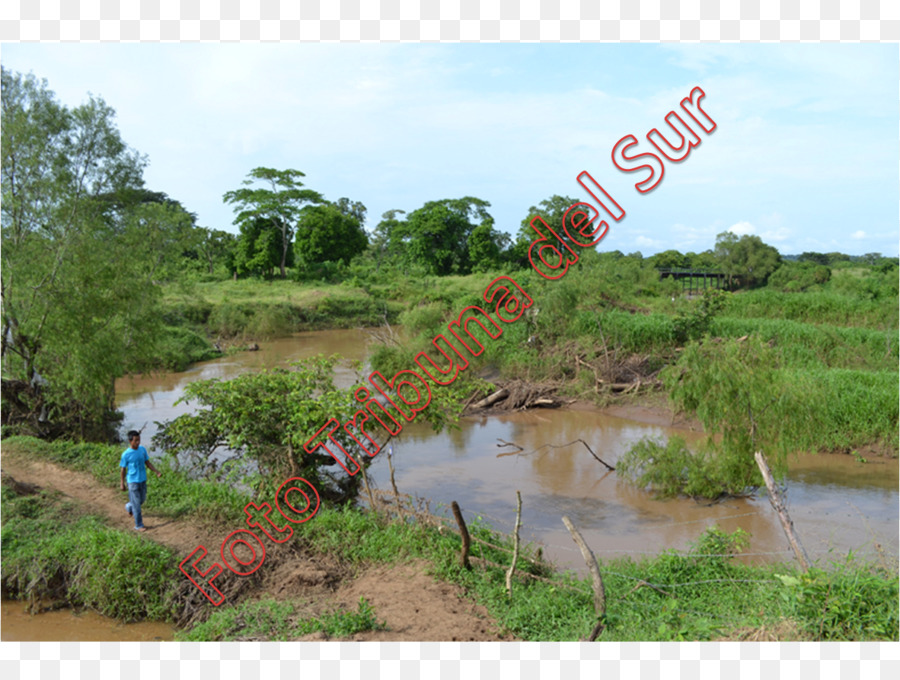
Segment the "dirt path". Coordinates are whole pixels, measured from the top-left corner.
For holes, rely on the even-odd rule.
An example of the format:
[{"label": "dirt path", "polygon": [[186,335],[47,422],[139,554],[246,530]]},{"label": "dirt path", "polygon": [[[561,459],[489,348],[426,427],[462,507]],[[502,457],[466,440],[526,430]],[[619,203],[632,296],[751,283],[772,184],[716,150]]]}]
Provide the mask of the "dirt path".
[{"label": "dirt path", "polygon": [[[426,564],[418,563],[370,567],[355,575],[335,560],[298,554],[294,551],[285,554],[289,559],[267,558],[261,587],[250,593],[251,598],[268,596],[300,603],[311,615],[340,608],[352,610],[363,595],[374,608],[377,618],[387,624],[388,630],[366,632],[354,636],[352,640],[409,640],[492,641],[513,639],[498,634],[497,628],[483,607],[475,604],[457,586],[436,580],[425,573]],[[90,513],[105,516],[110,527],[124,531],[133,531],[133,520],[125,511],[126,493],[99,485],[89,474],[70,470],[46,461],[27,460],[22,453],[6,449],[0,463],[2,472],[20,482],[57,490]],[[207,562],[216,554],[223,538],[236,526],[214,531],[191,519],[173,519],[144,512],[145,538],[159,543],[186,557],[200,544],[210,551]],[[216,582],[221,588],[226,578],[240,578],[225,571]],[[150,495],[153,483],[165,483],[152,477]],[[309,639],[326,639],[314,636]]]}]

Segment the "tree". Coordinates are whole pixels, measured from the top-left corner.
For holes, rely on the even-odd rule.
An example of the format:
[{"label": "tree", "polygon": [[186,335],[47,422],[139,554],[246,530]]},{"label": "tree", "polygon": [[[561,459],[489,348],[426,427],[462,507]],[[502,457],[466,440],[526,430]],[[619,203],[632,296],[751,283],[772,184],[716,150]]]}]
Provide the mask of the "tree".
[{"label": "tree", "polygon": [[531,227],[531,221],[536,215],[540,215],[543,220],[564,240],[571,245],[576,252],[580,251],[581,247],[574,244],[565,234],[563,227],[563,219],[566,212],[571,206],[579,202],[579,200],[568,196],[553,195],[543,200],[536,206],[532,206],[528,209],[528,213],[521,223],[518,236],[518,240],[529,244],[536,239],[538,235]]},{"label": "tree", "polygon": [[487,211],[491,203],[474,197],[427,202],[423,207],[409,214],[407,220],[391,225],[390,240],[399,239],[405,243],[404,254],[408,262],[423,265],[426,273],[439,275],[464,274],[471,272],[471,262],[468,248],[470,235],[478,225],[493,226],[493,219]]},{"label": "tree", "polygon": [[[333,383],[335,358],[316,357],[293,364],[290,369],[275,369],[246,374],[230,380],[213,379],[193,382],[187,386],[181,401],[196,401],[198,407],[195,412],[182,415],[164,424],[154,439],[155,444],[171,454],[188,455],[199,473],[216,473],[215,453],[224,446],[239,454],[233,461],[252,460],[264,484],[277,485],[289,477],[301,476],[319,489],[327,498],[345,500],[353,497],[360,477],[343,474],[331,456],[304,453],[304,443],[331,417],[343,422],[351,418],[358,407],[350,390],[338,390]],[[358,464],[367,464],[369,460],[342,427],[337,429],[335,436]],[[374,434],[378,432],[370,424],[365,427]]]},{"label": "tree", "polygon": [[677,250],[667,250],[652,256],[653,266],[657,268],[670,269],[681,269],[690,267],[689,258]]},{"label": "tree", "polygon": [[485,272],[497,269],[500,265],[503,251],[508,248],[510,241],[509,236],[494,229],[490,223],[482,223],[473,229],[469,236],[467,243],[469,257],[472,272]]},{"label": "tree", "polygon": [[294,248],[297,261],[309,266],[326,262],[335,262],[340,261],[346,264],[356,255],[362,252],[368,244],[368,239],[360,220],[365,214],[365,207],[361,203],[351,204],[348,199],[340,199],[339,203],[330,203],[305,207],[299,214]]},{"label": "tree", "polygon": [[370,245],[370,251],[376,261],[376,272],[386,261],[401,262],[405,259],[406,244],[400,236],[398,228],[404,220],[398,219],[398,215],[405,215],[406,211],[395,209],[383,212],[382,219],[376,227],[369,241]]},{"label": "tree", "polygon": [[236,247],[237,238],[234,234],[221,230],[202,228],[196,246],[198,255],[206,265],[209,274],[213,274],[216,263],[221,263],[230,271],[229,260],[233,260],[232,250]]},{"label": "tree", "polygon": [[[155,342],[158,326],[154,319],[159,289],[152,284],[159,265],[153,249],[165,246],[169,235],[185,224],[175,211],[142,206],[144,158],[126,146],[114,124],[114,111],[96,96],[71,111],[57,101],[45,82],[2,69],[2,249],[2,294],[3,424],[46,437],[74,431],[88,437],[95,425],[104,425],[114,408],[114,379],[128,369],[132,358]],[[145,234],[142,221],[153,218],[155,229]]]},{"label": "tree", "polygon": [[250,274],[265,277],[272,276],[276,267],[281,263],[282,268],[293,265],[293,248],[285,255],[282,250],[283,232],[277,223],[266,217],[256,217],[242,221],[240,225],[240,234],[235,245],[233,264],[238,275]]},{"label": "tree", "polygon": [[[308,203],[320,203],[324,200],[319,193],[309,189],[304,189],[299,177],[305,177],[304,173],[294,169],[281,170],[262,167],[258,167],[249,172],[249,178],[243,181],[244,188],[226,192],[222,199],[227,203],[235,205],[236,217],[234,223],[242,227],[249,222],[261,224],[260,220],[266,220],[277,229],[280,236],[277,251],[281,256],[271,265],[280,267],[281,278],[286,278],[286,271],[295,221],[301,208]],[[254,246],[254,253],[258,255],[264,252],[269,252],[268,234],[263,248]],[[256,180],[267,184],[269,188],[252,188]]]},{"label": "tree", "polygon": [[748,287],[765,284],[768,278],[781,264],[781,256],[775,248],[764,243],[757,235],[744,235],[740,237],[730,232],[723,232],[717,236],[715,254],[718,261],[725,274],[729,275],[729,285],[733,286],[733,277],[738,277],[742,284]]}]

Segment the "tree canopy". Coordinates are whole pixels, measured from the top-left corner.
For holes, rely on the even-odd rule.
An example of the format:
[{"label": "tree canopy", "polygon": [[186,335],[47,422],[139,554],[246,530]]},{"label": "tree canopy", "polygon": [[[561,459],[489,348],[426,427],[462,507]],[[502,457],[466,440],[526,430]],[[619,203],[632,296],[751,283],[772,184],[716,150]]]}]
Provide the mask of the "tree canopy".
[{"label": "tree canopy", "polygon": [[488,244],[492,241],[498,250],[503,246],[503,235],[493,229],[494,220],[488,212],[489,202],[473,197],[465,197],[458,199],[447,199],[429,202],[409,214],[405,221],[396,220],[396,210],[380,226],[389,244],[388,249],[400,253],[407,265],[420,265],[428,275],[466,274],[472,271],[473,264],[470,239],[477,228],[482,228],[474,240],[478,266],[485,267],[485,258],[490,259],[495,249]]},{"label": "tree canopy", "polygon": [[152,283],[164,273],[166,256],[183,248],[183,238],[192,226],[192,217],[177,204],[142,188],[145,159],[125,144],[114,123],[114,111],[97,96],[70,110],[58,102],[44,81],[2,69],[2,292],[3,424],[46,436],[72,432],[85,435],[96,425],[106,422],[114,404],[113,379],[124,372],[141,349],[153,346],[159,330],[155,317],[158,288]]},{"label": "tree canopy", "polygon": [[[235,205],[236,216],[234,222],[241,230],[241,238],[245,243],[241,247],[249,269],[266,269],[279,267],[282,279],[286,277],[286,271],[296,220],[304,204],[324,202],[323,197],[318,192],[304,188],[299,178],[306,176],[302,171],[290,169],[284,170],[262,167],[252,169],[242,188],[226,192],[223,197],[224,202]],[[272,243],[273,229],[279,237],[277,243]],[[263,182],[264,187],[253,186],[258,182]],[[257,244],[254,237],[262,240]]]},{"label": "tree canopy", "polygon": [[722,232],[716,238],[715,255],[725,274],[729,275],[730,282],[737,277],[742,284],[749,287],[765,284],[769,277],[781,264],[781,256],[775,248],[764,243],[757,235],[744,235],[739,237],[735,234],[730,232]]},{"label": "tree canopy", "polygon": [[342,262],[346,264],[356,255],[364,251],[368,243],[368,239],[362,225],[366,209],[360,202],[353,203],[343,197],[336,203],[307,206],[300,212],[298,221],[294,247],[297,262],[307,266],[320,264],[326,262]]}]

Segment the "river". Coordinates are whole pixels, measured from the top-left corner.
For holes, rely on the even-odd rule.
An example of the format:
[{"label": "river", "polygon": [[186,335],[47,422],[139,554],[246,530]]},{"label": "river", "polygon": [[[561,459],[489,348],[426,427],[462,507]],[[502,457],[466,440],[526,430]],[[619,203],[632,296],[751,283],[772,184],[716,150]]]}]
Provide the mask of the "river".
[{"label": "river", "polygon": [[[789,561],[793,558],[779,523],[765,496],[733,500],[707,505],[684,499],[659,500],[620,481],[593,458],[582,443],[550,449],[580,439],[612,466],[630,445],[645,436],[664,438],[674,434],[695,440],[700,434],[676,427],[658,417],[627,418],[593,409],[540,409],[497,416],[463,418],[460,428],[436,434],[425,424],[410,423],[393,445],[393,460],[399,491],[429,499],[433,510],[457,500],[468,520],[478,516],[507,532],[514,527],[517,489],[522,494],[522,538],[543,546],[544,554],[562,567],[582,571],[585,564],[560,519],[567,514],[599,557],[654,555],[665,549],[686,549],[705,527],[715,524],[725,530],[745,529],[751,536],[744,561]],[[810,557],[823,563],[842,558],[850,551],[875,560],[882,552],[892,561],[898,555],[898,459],[877,459],[863,465],[848,455],[804,455],[792,461],[785,497],[799,537]],[[371,338],[360,330],[334,330],[306,333],[262,343],[259,352],[245,352],[197,365],[185,372],[121,379],[117,385],[118,405],[125,413],[124,429],[144,427],[144,442],[157,430],[154,421],[164,421],[186,411],[188,405],[173,406],[189,382],[207,378],[228,378],[246,371],[278,366],[314,355],[338,353],[347,358],[366,361]],[[370,476],[380,489],[390,489],[387,459],[383,452],[374,459]],[[341,387],[351,387],[363,378],[345,365],[337,369],[335,381]],[[500,440],[517,444],[523,451],[498,446]]]},{"label": "river", "polygon": [[[457,500],[469,522],[479,516],[504,532],[513,530],[517,489],[522,494],[522,539],[543,547],[544,555],[561,567],[585,573],[584,562],[560,519],[567,514],[600,559],[627,556],[637,559],[668,549],[684,550],[706,527],[715,524],[725,530],[745,529],[752,537],[742,559],[748,562],[792,561],[786,539],[765,495],[707,505],[683,499],[659,500],[616,479],[579,443],[561,446],[582,438],[600,458],[613,465],[630,445],[646,435],[663,438],[676,433],[691,441],[701,434],[671,425],[666,418],[638,409],[611,411],[584,408],[519,412],[506,415],[464,418],[458,429],[436,434],[425,424],[411,423],[394,443],[392,460],[399,491],[429,499],[432,511],[446,512],[446,506]],[[862,465],[847,455],[805,455],[792,461],[787,487],[787,504],[798,534],[809,556],[824,565],[852,551],[866,558],[896,563],[898,548],[898,461],[878,459]],[[125,413],[123,429],[142,429],[147,444],[157,429],[154,421],[165,421],[187,411],[191,405],[175,405],[188,383],[199,379],[232,377],[244,372],[279,366],[314,355],[338,353],[349,359],[367,360],[370,336],[355,330],[308,332],[262,343],[259,352],[245,352],[196,365],[184,372],[122,379],[116,384],[118,405]],[[78,615],[68,610],[31,615],[25,612],[26,602],[3,602],[3,640],[67,640],[172,639],[172,626],[150,622],[125,626],[89,611]],[[380,489],[391,489],[386,453],[380,453],[373,461],[370,477]],[[334,382],[348,388],[363,379],[347,365],[338,366]],[[497,446],[501,440],[523,447]]]}]

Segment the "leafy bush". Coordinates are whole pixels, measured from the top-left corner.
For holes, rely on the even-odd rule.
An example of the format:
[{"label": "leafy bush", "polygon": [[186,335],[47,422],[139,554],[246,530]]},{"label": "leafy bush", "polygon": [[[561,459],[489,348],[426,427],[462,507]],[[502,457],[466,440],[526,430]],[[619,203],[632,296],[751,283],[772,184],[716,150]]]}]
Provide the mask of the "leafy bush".
[{"label": "leafy bush", "polygon": [[622,456],[617,464],[616,469],[620,477],[641,488],[648,488],[660,498],[684,495],[694,498],[714,499],[725,494],[738,494],[745,491],[747,484],[746,476],[741,475],[735,480],[729,479],[728,474],[719,469],[718,460],[713,450],[707,448],[695,453],[690,451],[682,438],[672,436],[665,445],[646,437],[632,446]]}]

